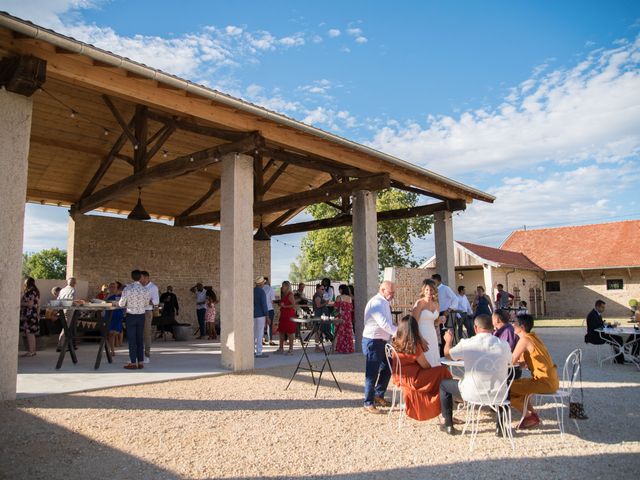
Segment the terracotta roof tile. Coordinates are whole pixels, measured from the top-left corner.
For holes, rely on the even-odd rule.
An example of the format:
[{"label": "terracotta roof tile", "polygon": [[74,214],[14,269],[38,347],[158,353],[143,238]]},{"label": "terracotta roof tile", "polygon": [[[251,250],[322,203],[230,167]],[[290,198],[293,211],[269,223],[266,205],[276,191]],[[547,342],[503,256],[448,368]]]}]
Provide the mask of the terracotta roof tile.
[{"label": "terracotta roof tile", "polygon": [[568,227],[513,231],[500,248],[521,252],[545,270],[568,270],[636,266],[640,266],[640,219],[618,222]]},{"label": "terracotta roof tile", "polygon": [[512,251],[464,242],[459,242],[459,244],[481,258],[501,265],[529,269],[541,270],[541,268],[533,262],[525,255],[519,252]]}]

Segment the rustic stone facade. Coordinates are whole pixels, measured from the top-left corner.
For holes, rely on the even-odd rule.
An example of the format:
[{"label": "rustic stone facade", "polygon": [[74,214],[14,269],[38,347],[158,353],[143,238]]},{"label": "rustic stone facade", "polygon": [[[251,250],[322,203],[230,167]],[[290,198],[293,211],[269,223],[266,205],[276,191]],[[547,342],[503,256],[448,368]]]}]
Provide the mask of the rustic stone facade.
[{"label": "rustic stone facade", "polygon": [[[220,291],[220,231],[200,228],[179,228],[160,223],[134,221],[118,218],[89,215],[81,215],[69,220],[68,257],[67,272],[81,280],[88,281],[89,296],[95,296],[101,284],[114,280],[129,283],[131,269],[137,268],[149,271],[153,282],[159,287],[161,294],[168,285],[172,285],[180,303],[180,322],[196,324],[195,299],[188,289],[198,282],[212,286],[218,295]],[[261,275],[270,276],[271,264],[271,251],[270,242],[256,241],[254,245],[254,276]]]},{"label": "rustic stone facade", "polygon": [[[593,308],[596,300],[601,299],[607,303],[604,317],[628,317],[631,313],[629,306],[629,300],[633,298],[640,299],[640,267],[625,269],[607,269],[605,278],[600,277],[602,272],[598,270],[558,272],[548,272],[546,281],[560,281],[560,292],[544,292],[548,310],[555,316],[578,317],[586,317],[587,313]],[[623,280],[623,288],[619,290],[607,290],[607,280],[619,280]]]},{"label": "rustic stone facade", "polygon": [[[537,316],[546,316],[560,318],[584,318],[593,307],[597,298],[606,301],[605,317],[626,318],[631,312],[628,303],[631,298],[640,299],[640,268],[620,269],[606,269],[606,278],[601,278],[601,271],[546,272],[502,267],[485,267],[490,268],[493,286],[501,282],[509,293],[514,295],[516,301],[523,300],[527,302],[530,312]],[[394,301],[394,308],[408,312],[412,304],[418,297],[421,282],[437,271],[432,268],[394,268],[385,269],[385,279],[396,281],[396,297]],[[468,298],[472,302],[476,285],[483,285],[494,302],[498,291],[490,288],[485,283],[482,269],[456,268],[457,285],[450,285],[455,291],[458,285],[465,285]],[[607,290],[607,279],[614,280],[619,279],[623,281],[623,288],[619,290]],[[560,292],[545,292],[545,282],[560,281]],[[461,273],[465,276],[462,280],[457,275]]]}]

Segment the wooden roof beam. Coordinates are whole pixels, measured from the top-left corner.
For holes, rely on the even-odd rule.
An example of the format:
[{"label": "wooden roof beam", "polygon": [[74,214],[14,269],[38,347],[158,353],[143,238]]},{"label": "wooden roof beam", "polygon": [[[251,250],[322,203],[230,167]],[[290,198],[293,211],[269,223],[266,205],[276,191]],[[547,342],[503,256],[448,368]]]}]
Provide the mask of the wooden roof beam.
[{"label": "wooden roof beam", "polygon": [[202,135],[218,138],[229,141],[235,141],[246,137],[247,132],[229,130],[202,125],[182,119],[161,114],[153,111],[149,111],[148,114],[151,120],[167,123],[172,122],[175,124],[177,129],[186,131]]},{"label": "wooden roof beam", "polygon": [[252,133],[241,140],[206,149],[146,168],[80,200],[71,209],[71,215],[85,213],[101,206],[114,199],[127,194],[136,189],[159,181],[178,177],[206,167],[219,161],[220,156],[230,153],[243,153],[259,149],[263,144],[263,139],[258,133]]},{"label": "wooden roof beam", "polygon": [[372,175],[372,173],[359,169],[340,164],[325,158],[314,156],[303,155],[280,149],[266,148],[262,150],[264,155],[299,167],[316,171],[320,171],[335,175],[351,177],[362,177]]},{"label": "wooden roof beam", "polygon": [[[335,183],[333,180],[318,188],[286,196],[254,203],[254,215],[261,215],[288,210],[294,210],[331,199],[360,190],[376,191],[388,188],[390,183],[388,174],[380,174],[344,183]],[[174,225],[185,227],[220,222],[220,211],[214,211],[175,219]]]},{"label": "wooden roof beam", "polygon": [[135,149],[138,143],[134,133],[124,120],[122,116],[115,106],[111,100],[108,95],[103,94],[101,97],[122,129],[125,134],[129,139]]},{"label": "wooden roof beam", "polygon": [[[377,213],[377,221],[380,222],[410,218],[429,215],[442,210],[451,210],[449,211],[464,210],[466,207],[466,202],[462,200],[456,200],[436,203],[422,206],[385,211]],[[279,235],[305,232],[329,228],[351,226],[353,221],[353,216],[349,214],[341,214],[332,218],[302,222],[276,227],[267,226],[267,230],[270,235]]]},{"label": "wooden roof beam", "polygon": [[[122,132],[115,142],[107,156],[103,159],[93,176],[85,188],[81,195],[81,198],[85,198],[91,195],[108,170],[115,158],[121,158],[117,156],[126,142],[127,138],[126,134]],[[135,115],[134,115],[127,126],[132,127],[135,120]],[[132,158],[130,163],[129,161],[129,156],[126,161],[128,161],[133,167],[134,163]]]},{"label": "wooden roof beam", "polygon": [[210,198],[220,189],[221,183],[221,178],[213,180],[207,192],[189,207],[180,214],[179,217],[185,217],[197,210]]}]

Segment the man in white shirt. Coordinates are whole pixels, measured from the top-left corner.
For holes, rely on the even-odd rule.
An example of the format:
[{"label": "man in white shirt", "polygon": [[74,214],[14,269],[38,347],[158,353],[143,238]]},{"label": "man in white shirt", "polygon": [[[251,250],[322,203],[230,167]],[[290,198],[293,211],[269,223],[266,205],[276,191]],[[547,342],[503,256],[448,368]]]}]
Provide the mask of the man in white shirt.
[{"label": "man in white shirt", "polygon": [[[264,277],[265,282],[262,288],[265,292],[267,300],[268,314],[268,318],[266,322],[267,340],[270,346],[276,346],[272,339],[272,329],[274,317],[275,317],[274,312],[273,302],[275,301],[275,293],[271,285],[268,277]],[[265,343],[263,340],[263,344]]]},{"label": "man in white shirt", "polygon": [[[67,285],[62,288],[58,294],[57,299],[60,300],[76,300],[76,278],[72,277],[67,279]],[[64,344],[65,337],[64,328],[60,333],[57,347],[57,351],[61,350]],[[65,316],[68,324],[71,324],[72,319],[68,317],[69,310],[62,310]],[[71,336],[74,337],[76,333],[75,325],[72,325]],[[75,342],[72,338],[73,349],[77,348]]]},{"label": "man in white shirt", "polygon": [[146,288],[151,295],[151,300],[147,305],[145,309],[144,332],[144,354],[145,356],[144,363],[150,363],[150,356],[152,337],[152,323],[154,312],[154,308],[158,307],[159,303],[159,292],[158,288],[154,283],[150,281],[150,276],[148,271],[141,271],[141,277],[140,284]]},{"label": "man in white shirt", "polygon": [[364,410],[373,414],[383,413],[375,407],[391,405],[384,397],[391,374],[385,354],[385,347],[391,336],[395,335],[397,328],[392,321],[390,302],[395,296],[395,284],[390,281],[384,281],[380,286],[378,294],[371,298],[366,305],[364,315],[364,326],[362,344],[362,349],[366,358],[365,377]]},{"label": "man in white shirt", "polygon": [[463,338],[462,326],[464,325],[467,333],[467,337],[470,338],[475,335],[473,321],[473,311],[469,301],[466,295],[465,286],[458,286],[458,295],[457,293],[458,301],[457,309],[458,325],[458,338]]},{"label": "man in white shirt", "polygon": [[[460,397],[467,401],[483,401],[503,398],[506,394],[506,379],[509,374],[509,366],[511,362],[511,351],[508,344],[493,335],[493,326],[491,318],[487,315],[481,314],[474,319],[475,337],[467,339],[463,339],[453,348],[453,334],[448,329],[445,335],[445,357],[454,360],[463,360],[464,364],[465,374],[462,380],[448,379],[443,380],[440,385],[440,393],[441,411],[445,421],[441,429],[452,436],[458,433],[453,426],[453,396]],[[497,415],[497,426],[496,435],[503,435],[500,420],[501,415]]]},{"label": "man in white shirt", "polygon": [[127,328],[127,338],[129,350],[130,363],[124,366],[125,369],[140,369],[144,368],[144,333],[146,309],[152,300],[152,296],[151,291],[141,284],[142,272],[138,270],[130,272],[133,282],[126,286],[123,291],[118,306],[126,308],[126,315],[125,319]]},{"label": "man in white shirt", "polygon": [[442,283],[441,275],[436,273],[432,275],[432,279],[436,284],[438,291],[438,299],[440,311],[441,321],[440,336],[441,334],[440,352],[440,356],[444,356],[444,336],[445,328],[455,328],[451,311],[457,309],[458,298],[451,288]]}]

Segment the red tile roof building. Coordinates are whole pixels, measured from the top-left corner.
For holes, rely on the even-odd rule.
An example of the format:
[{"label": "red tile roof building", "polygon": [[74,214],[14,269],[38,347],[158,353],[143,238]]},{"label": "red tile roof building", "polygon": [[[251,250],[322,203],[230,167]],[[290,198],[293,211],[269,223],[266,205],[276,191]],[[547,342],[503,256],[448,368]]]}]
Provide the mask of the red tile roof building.
[{"label": "red tile roof building", "polygon": [[501,249],[512,251],[521,252],[546,271],[593,269],[602,269],[618,267],[640,267],[640,220],[577,226],[514,231],[502,244]]}]

